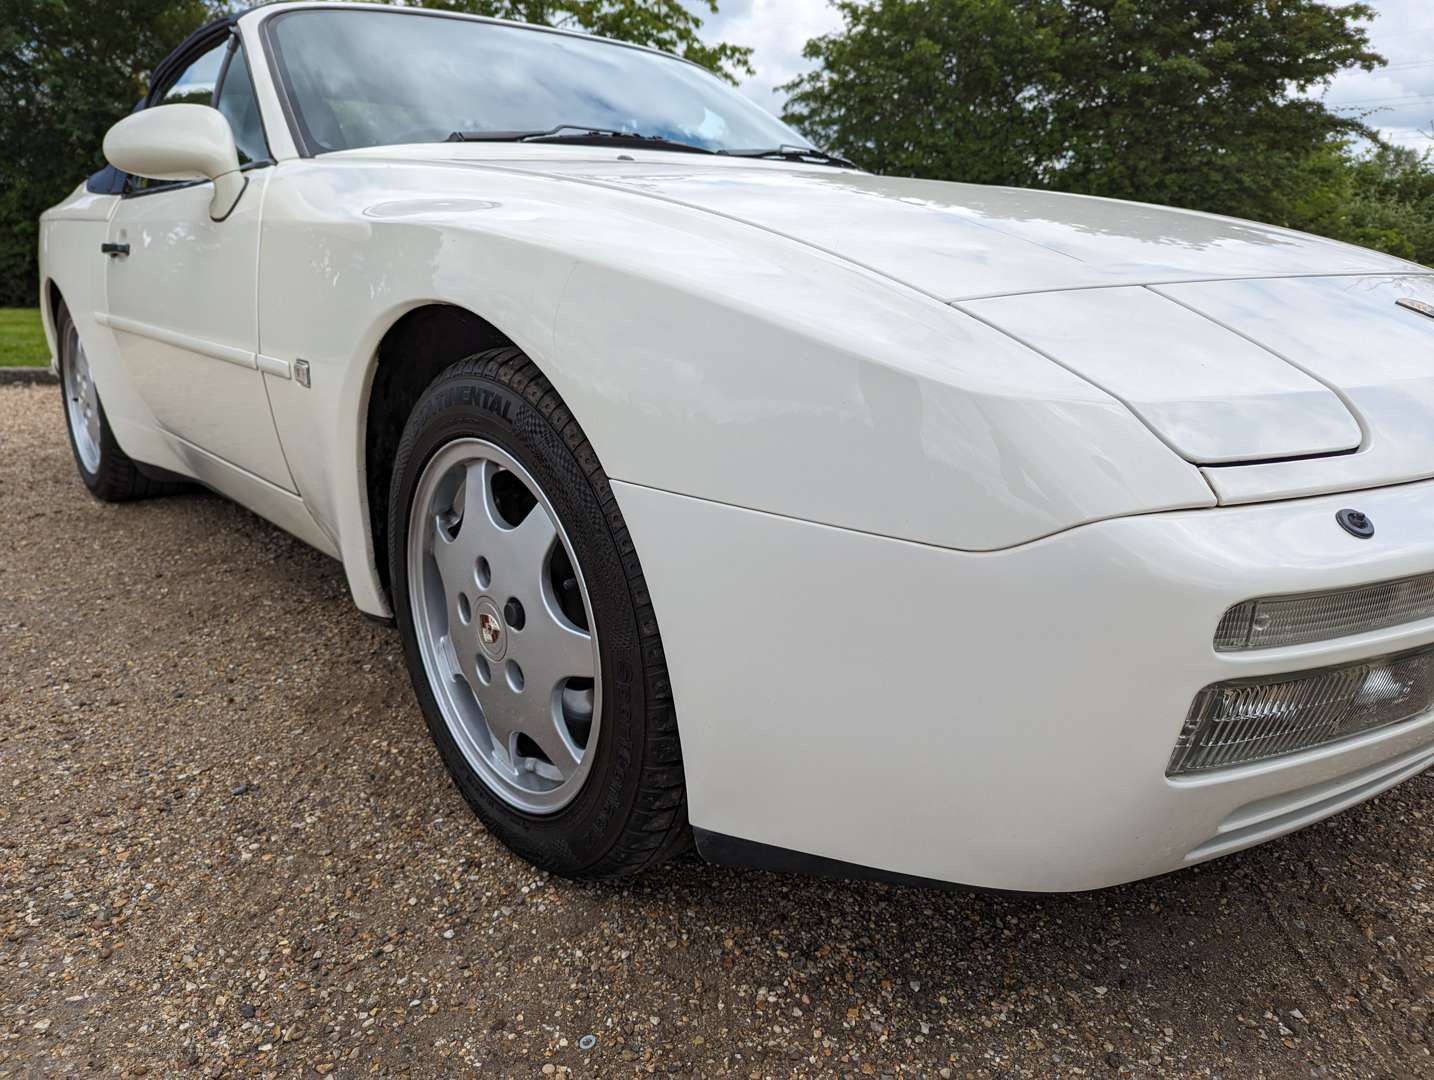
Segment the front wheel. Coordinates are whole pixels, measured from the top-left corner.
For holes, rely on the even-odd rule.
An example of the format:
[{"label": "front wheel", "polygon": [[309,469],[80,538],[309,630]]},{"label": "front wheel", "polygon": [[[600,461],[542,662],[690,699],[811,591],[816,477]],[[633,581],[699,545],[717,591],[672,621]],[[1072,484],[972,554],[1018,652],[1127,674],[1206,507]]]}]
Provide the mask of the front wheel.
[{"label": "front wheel", "polygon": [[389,511],[391,581],[407,662],[429,729],[458,788],[487,827],[514,851],[542,868],[568,877],[599,878],[629,874],[657,864],[690,843],[680,748],[660,635],[633,545],[609,484],[580,428],[546,379],[521,352],[510,348],[486,352],[450,367],[422,396],[407,423],[396,460]]}]

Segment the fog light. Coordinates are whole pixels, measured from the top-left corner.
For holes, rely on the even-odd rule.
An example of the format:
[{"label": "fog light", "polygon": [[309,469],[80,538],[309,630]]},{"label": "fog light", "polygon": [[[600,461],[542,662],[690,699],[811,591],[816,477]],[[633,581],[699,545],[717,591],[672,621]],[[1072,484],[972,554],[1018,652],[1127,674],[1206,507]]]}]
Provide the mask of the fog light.
[{"label": "fog light", "polygon": [[1434,574],[1425,574],[1345,589],[1252,600],[1231,607],[1223,617],[1215,633],[1215,647],[1219,652],[1303,644],[1372,631],[1434,617]]},{"label": "fog light", "polygon": [[1197,695],[1165,773],[1171,777],[1250,763],[1323,745],[1343,738],[1410,720],[1434,707],[1434,646],[1352,664],[1258,679],[1231,681],[1208,686]]}]

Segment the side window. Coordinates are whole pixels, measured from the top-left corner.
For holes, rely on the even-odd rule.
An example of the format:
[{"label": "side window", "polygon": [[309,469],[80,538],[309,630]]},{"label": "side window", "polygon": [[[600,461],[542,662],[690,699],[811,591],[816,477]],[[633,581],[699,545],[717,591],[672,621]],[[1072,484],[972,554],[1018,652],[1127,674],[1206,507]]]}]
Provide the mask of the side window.
[{"label": "side window", "polygon": [[263,129],[254,88],[246,56],[242,47],[236,45],[234,53],[227,66],[215,105],[228,120],[233,131],[241,165],[268,159],[270,155]]},{"label": "side window", "polygon": [[228,45],[226,41],[209,50],[184,69],[153,106],[184,103],[210,105],[219,79]]},{"label": "side window", "polygon": [[[149,107],[154,108],[175,104],[197,104],[216,107],[228,120],[234,135],[241,166],[268,159],[270,155],[262,126],[252,79],[244,51],[235,38],[229,38],[205,52],[190,64],[157,96]],[[125,190],[131,193],[176,185],[130,176]]]},{"label": "side window", "polygon": [[[179,74],[149,107],[154,108],[175,104],[190,104],[211,105],[228,46],[226,40],[204,53],[184,69]],[[173,186],[172,183],[137,177],[129,177],[127,191],[132,193]]]}]

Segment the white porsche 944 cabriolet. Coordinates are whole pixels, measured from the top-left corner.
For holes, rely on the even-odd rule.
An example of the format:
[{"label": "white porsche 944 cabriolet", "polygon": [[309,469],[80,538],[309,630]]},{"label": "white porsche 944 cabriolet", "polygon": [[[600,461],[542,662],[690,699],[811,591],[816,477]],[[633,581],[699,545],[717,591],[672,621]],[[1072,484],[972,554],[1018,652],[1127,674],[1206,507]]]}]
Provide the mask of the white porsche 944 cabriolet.
[{"label": "white porsche 944 cabriolet", "polygon": [[644,48],[481,18],[342,3],[274,3],[200,30],[159,66],[146,100],[106,136],[107,167],[42,218],[42,297],[82,481],[101,500],[133,499],[197,480],[342,561],[357,606],[397,625],[420,706],[454,781],[487,827],[526,859],[561,875],[604,878],[648,868],[691,845],[714,862],[1034,891],[1085,890],[1173,870],[1289,832],[1374,795],[1434,763],[1434,277],[1428,269],[1350,246],[1247,222],[1090,198],[873,176],[819,150],[699,66]]}]

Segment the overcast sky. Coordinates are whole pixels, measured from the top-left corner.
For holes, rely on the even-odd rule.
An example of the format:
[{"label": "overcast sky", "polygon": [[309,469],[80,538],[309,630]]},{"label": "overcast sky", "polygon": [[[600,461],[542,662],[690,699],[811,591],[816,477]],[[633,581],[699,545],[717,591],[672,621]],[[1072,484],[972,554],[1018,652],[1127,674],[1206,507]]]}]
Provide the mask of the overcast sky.
[{"label": "overcast sky", "polygon": [[[1369,0],[1380,15],[1369,27],[1373,44],[1388,60],[1388,66],[1373,73],[1358,71],[1339,76],[1326,92],[1327,101],[1345,111],[1375,110],[1368,119],[1391,139],[1419,148],[1434,148],[1434,143],[1425,133],[1434,123],[1434,0]],[[808,68],[801,51],[807,39],[834,30],[841,22],[828,0],[719,0],[719,15],[706,17],[704,37],[753,46],[756,75],[743,86],[744,92],[773,112],[779,113],[785,97],[773,89]]]}]

